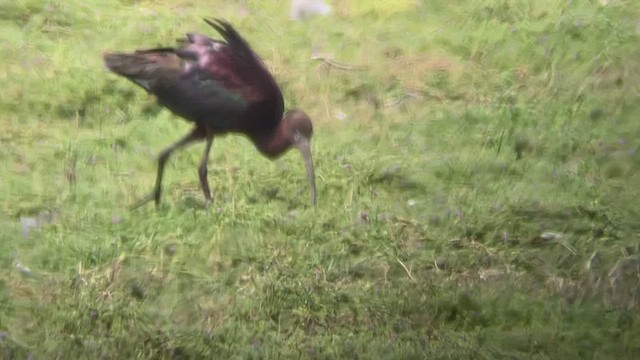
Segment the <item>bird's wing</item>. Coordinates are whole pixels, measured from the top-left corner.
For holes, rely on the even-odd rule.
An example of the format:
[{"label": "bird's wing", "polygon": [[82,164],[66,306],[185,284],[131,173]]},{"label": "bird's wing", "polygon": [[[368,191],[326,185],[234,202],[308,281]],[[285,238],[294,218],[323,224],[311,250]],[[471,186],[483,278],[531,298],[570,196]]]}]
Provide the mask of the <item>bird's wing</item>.
[{"label": "bird's wing", "polygon": [[110,70],[128,79],[157,96],[160,103],[168,108],[178,115],[198,123],[206,123],[214,128],[225,130],[234,128],[237,124],[239,119],[249,104],[239,93],[228,88],[229,81],[224,75],[220,76],[203,71],[197,64],[198,58],[187,49],[157,48],[158,49],[141,50],[134,53],[114,53],[105,55],[105,63]]},{"label": "bird's wing", "polygon": [[225,41],[224,46],[217,57],[213,57],[210,62],[204,61],[201,67],[205,72],[220,74],[224,72],[229,81],[226,85],[240,93],[242,97],[251,103],[253,116],[249,122],[245,124],[247,129],[260,132],[266,129],[276,126],[281,120],[284,110],[284,101],[281,91],[273,77],[261,59],[251,48],[245,39],[226,21],[219,19],[204,19],[206,23],[218,31]]},{"label": "bird's wing", "polygon": [[264,121],[276,122],[280,120],[284,107],[282,95],[275,81],[261,60],[248,44],[230,24],[221,20],[204,20],[221,34],[225,41],[215,40],[200,34],[187,34],[185,39],[179,40],[181,46],[175,48],[167,47],[141,50],[128,54],[105,54],[105,61],[109,69],[127,78],[157,96],[161,103],[179,115],[196,122],[205,120],[209,123],[211,118],[215,118],[216,125],[222,128],[230,128],[238,124],[237,119],[248,109],[252,107],[269,110],[260,110],[264,115]]}]

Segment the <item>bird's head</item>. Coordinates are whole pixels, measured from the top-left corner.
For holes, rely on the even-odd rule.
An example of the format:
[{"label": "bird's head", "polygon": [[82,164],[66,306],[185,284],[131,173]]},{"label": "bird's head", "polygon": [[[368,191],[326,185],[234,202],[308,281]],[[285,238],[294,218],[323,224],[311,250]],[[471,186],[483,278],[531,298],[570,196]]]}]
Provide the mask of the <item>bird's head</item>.
[{"label": "bird's head", "polygon": [[310,142],[313,132],[313,127],[310,118],[304,111],[295,109],[287,112],[283,118],[283,123],[285,124],[289,138],[289,141],[299,149],[305,162],[308,177],[310,182],[312,203],[316,205],[316,193],[314,167],[310,147]]}]

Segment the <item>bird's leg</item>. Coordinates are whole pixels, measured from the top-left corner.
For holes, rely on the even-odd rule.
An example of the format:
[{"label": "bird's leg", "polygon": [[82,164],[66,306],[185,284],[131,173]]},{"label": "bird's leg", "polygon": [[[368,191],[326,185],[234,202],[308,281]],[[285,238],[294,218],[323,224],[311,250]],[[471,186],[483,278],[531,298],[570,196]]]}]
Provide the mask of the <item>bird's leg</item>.
[{"label": "bird's leg", "polygon": [[212,200],[211,194],[207,178],[207,166],[209,158],[209,154],[212,146],[213,138],[213,134],[208,127],[206,130],[206,143],[204,151],[199,165],[198,172],[201,185],[202,189],[204,193],[206,205],[208,206],[211,204]]},{"label": "bird's leg", "polygon": [[154,200],[157,206],[160,202],[162,182],[165,164],[173,152],[203,138],[207,135],[205,130],[200,127],[196,127],[188,134],[170,146],[164,149],[160,154],[158,158],[158,166],[155,186],[153,192],[144,198],[138,201],[134,205],[130,206],[132,210],[137,208],[145,204],[150,201]]}]

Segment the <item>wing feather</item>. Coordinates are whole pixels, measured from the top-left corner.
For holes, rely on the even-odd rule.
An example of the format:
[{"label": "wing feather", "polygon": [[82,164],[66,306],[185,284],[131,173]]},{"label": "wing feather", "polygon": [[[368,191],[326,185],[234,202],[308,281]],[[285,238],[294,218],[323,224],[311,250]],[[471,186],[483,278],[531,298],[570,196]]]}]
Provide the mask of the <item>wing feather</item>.
[{"label": "wing feather", "polygon": [[177,47],[161,47],[136,51],[129,54],[105,54],[105,63],[109,69],[127,78],[148,91],[158,96],[159,101],[177,114],[194,122],[205,122],[211,126],[222,129],[230,129],[239,125],[244,112],[253,107],[268,108],[265,121],[278,122],[284,109],[282,95],[275,81],[260,58],[249,45],[231,25],[223,20],[215,19],[204,19],[207,23],[219,32],[224,41],[215,40],[203,35],[190,33],[180,40]]}]

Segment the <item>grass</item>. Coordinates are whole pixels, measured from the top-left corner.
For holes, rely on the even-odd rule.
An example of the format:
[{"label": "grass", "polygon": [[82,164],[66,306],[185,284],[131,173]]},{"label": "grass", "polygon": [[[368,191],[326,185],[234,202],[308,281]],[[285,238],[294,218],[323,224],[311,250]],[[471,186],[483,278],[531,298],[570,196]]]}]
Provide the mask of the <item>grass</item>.
[{"label": "grass", "polygon": [[[261,358],[596,359],[640,357],[640,305],[640,186],[640,85],[639,9],[627,1],[587,2],[505,0],[403,3],[363,1],[354,7],[338,2],[331,16],[299,23],[288,21],[288,1],[248,1],[243,12],[240,2],[186,1],[56,1],[26,0],[0,5],[0,178],[0,356],[5,359],[40,358]],[[204,209],[196,169],[202,145],[179,153],[168,163],[163,206],[127,211],[127,206],[150,191],[155,175],[155,154],[189,130],[189,125],[162,109],[143,91],[104,70],[101,52],[170,44],[187,30],[214,34],[199,18],[216,15],[232,20],[277,75],[289,107],[302,107],[313,117],[315,133],[312,145],[318,178],[319,204],[311,208],[302,160],[294,151],[273,163],[261,157],[246,138],[230,136],[214,140],[209,176],[214,196],[213,207]],[[313,53],[359,68],[346,71],[310,58]]]}]

